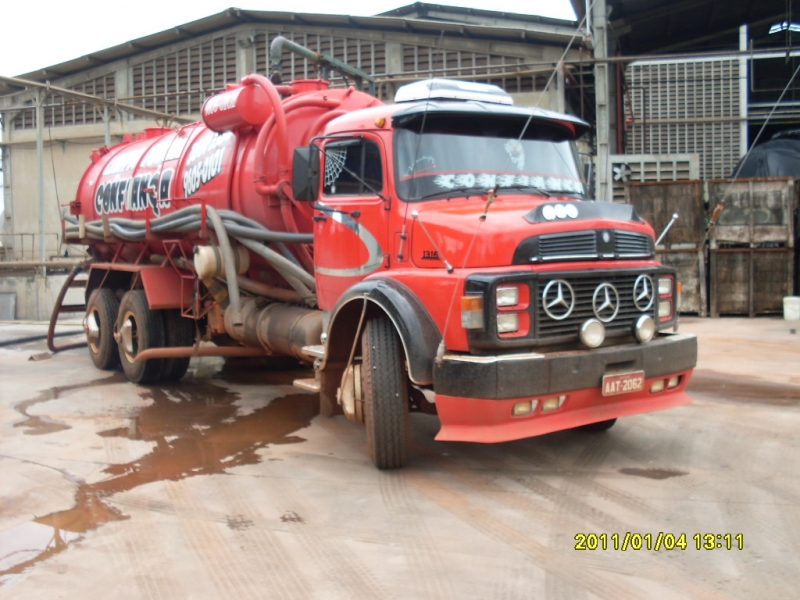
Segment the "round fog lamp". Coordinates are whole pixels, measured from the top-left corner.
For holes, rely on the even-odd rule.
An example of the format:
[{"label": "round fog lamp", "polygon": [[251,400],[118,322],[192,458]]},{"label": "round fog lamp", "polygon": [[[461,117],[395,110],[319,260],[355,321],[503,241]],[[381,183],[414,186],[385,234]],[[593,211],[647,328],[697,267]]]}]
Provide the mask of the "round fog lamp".
[{"label": "round fog lamp", "polygon": [[656,330],[656,325],[654,320],[648,315],[642,315],[636,320],[634,328],[634,335],[639,343],[647,343],[654,338]]},{"label": "round fog lamp", "polygon": [[581,342],[586,346],[590,348],[595,348],[601,345],[605,338],[605,327],[598,319],[590,319],[582,324],[579,335]]}]

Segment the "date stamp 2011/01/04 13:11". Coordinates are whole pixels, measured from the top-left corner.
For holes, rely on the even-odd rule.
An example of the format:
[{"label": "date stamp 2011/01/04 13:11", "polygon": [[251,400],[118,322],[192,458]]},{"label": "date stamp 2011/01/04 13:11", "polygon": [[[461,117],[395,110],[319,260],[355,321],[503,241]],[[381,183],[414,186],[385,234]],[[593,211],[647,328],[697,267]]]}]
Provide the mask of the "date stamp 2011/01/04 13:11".
[{"label": "date stamp 2011/01/04 13:11", "polygon": [[612,550],[616,551],[643,550],[659,551],[664,550],[685,550],[689,549],[704,550],[744,550],[744,533],[731,534],[697,533],[690,536],[685,533],[676,534],[661,532],[656,534],[650,533],[637,533],[627,532],[623,534],[617,533],[610,534],[580,533],[575,534],[575,550]]}]

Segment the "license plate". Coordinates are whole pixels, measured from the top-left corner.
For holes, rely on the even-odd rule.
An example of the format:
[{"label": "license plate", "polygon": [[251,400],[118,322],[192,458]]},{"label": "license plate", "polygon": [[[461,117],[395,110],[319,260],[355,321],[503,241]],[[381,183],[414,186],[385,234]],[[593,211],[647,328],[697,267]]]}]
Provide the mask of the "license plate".
[{"label": "license plate", "polygon": [[637,371],[635,372],[604,376],[602,382],[602,396],[610,396],[643,391],[644,387],[644,371]]}]

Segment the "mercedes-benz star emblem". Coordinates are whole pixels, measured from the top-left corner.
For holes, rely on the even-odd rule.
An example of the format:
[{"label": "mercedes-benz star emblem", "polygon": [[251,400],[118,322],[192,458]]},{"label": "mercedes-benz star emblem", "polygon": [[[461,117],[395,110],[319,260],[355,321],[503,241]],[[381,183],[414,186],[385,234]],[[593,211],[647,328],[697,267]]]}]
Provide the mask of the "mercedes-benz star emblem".
[{"label": "mercedes-benz star emblem", "polygon": [[551,319],[559,321],[567,318],[573,311],[575,304],[575,295],[572,286],[566,281],[562,279],[552,280],[545,286],[542,295],[542,300],[544,311]]},{"label": "mercedes-benz star emblem", "polygon": [[650,276],[643,274],[636,279],[634,284],[633,291],[634,304],[639,311],[644,312],[650,309],[654,301],[654,286],[653,281]]},{"label": "mercedes-benz star emblem", "polygon": [[617,315],[619,308],[619,295],[615,287],[609,283],[602,283],[596,289],[593,295],[592,304],[595,316],[602,322],[607,323],[613,320]]}]

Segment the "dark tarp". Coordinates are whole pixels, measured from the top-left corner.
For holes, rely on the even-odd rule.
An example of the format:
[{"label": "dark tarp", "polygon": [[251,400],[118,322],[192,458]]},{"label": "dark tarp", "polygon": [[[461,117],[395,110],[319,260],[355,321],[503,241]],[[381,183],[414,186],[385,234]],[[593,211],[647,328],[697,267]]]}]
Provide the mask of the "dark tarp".
[{"label": "dark tarp", "polygon": [[794,135],[778,134],[770,140],[753,148],[743,165],[741,160],[731,175],[736,175],[740,165],[742,170],[738,173],[738,178],[775,177],[800,177],[800,140],[797,136],[797,132],[792,132]]}]

